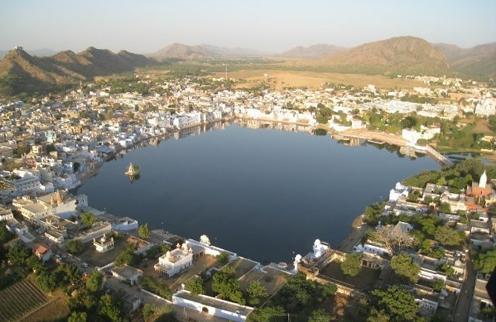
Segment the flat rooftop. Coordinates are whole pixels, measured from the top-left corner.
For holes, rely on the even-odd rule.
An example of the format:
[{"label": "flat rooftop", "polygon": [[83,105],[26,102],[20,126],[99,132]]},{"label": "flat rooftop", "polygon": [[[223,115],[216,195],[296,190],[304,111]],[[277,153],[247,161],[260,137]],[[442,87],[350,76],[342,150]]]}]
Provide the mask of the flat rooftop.
[{"label": "flat rooftop", "polygon": [[363,267],[361,269],[357,276],[352,277],[344,274],[341,269],[340,262],[332,261],[320,270],[319,276],[326,278],[332,281],[355,289],[362,290],[369,290],[373,288],[378,280],[381,271]]},{"label": "flat rooftop", "polygon": [[246,316],[253,311],[253,308],[241,305],[235,303],[222,300],[216,298],[203,295],[195,295],[189,292],[185,291],[179,291],[172,296],[175,297],[181,298],[203,304],[204,305],[221,309],[232,312],[236,312],[241,315]]}]

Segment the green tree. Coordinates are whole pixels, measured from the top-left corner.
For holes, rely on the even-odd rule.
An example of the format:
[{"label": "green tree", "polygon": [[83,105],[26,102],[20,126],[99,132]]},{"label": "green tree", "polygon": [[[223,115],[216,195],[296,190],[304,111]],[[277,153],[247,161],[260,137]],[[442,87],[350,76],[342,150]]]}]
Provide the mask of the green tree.
[{"label": "green tree", "polygon": [[142,224],[144,225],[140,225],[138,229],[138,236],[143,239],[149,239],[150,235],[150,230],[148,226],[148,224]]},{"label": "green tree", "polygon": [[90,212],[85,212],[80,215],[81,222],[88,227],[92,227],[95,222],[96,222],[96,218],[94,214]]},{"label": "green tree", "polygon": [[116,258],[114,262],[116,266],[127,265],[133,265],[137,261],[137,257],[134,252],[134,250],[132,246],[128,245]]},{"label": "green tree", "polygon": [[449,204],[444,202],[440,204],[439,209],[438,207],[439,212],[444,213],[449,213],[447,214],[451,213],[451,208]]},{"label": "green tree", "polygon": [[85,312],[79,312],[73,311],[69,317],[67,321],[70,322],[86,322],[87,320],[87,313]]},{"label": "green tree", "polygon": [[385,290],[377,289],[372,291],[371,293],[373,297],[374,307],[380,312],[382,311],[384,315],[393,321],[414,321],[418,319],[417,312],[418,308],[415,302],[415,297],[405,289],[396,285],[394,285]]},{"label": "green tree", "polygon": [[167,299],[171,299],[172,293],[172,292],[166,285],[162,283],[158,280],[150,276],[144,276],[141,281],[141,286],[145,289],[162,297]]},{"label": "green tree", "polygon": [[402,128],[410,128],[408,129],[414,128],[417,126],[418,122],[417,118],[414,116],[407,116],[400,122]]},{"label": "green tree", "polygon": [[220,295],[224,299],[232,301],[243,305],[245,301],[242,294],[239,283],[232,273],[224,271],[218,271],[213,275],[212,282],[212,290]]},{"label": "green tree", "polygon": [[314,310],[311,314],[308,320],[308,322],[330,322],[333,318],[329,313],[324,310],[320,309],[316,310]]},{"label": "green tree", "polygon": [[155,308],[152,304],[146,303],[143,305],[142,312],[143,318],[145,322],[150,320],[151,318],[155,313]]},{"label": "green tree", "polygon": [[496,249],[494,249],[481,253],[477,254],[476,258],[475,259],[475,268],[479,271],[483,273],[492,273],[494,269],[496,266]]},{"label": "green tree", "polygon": [[277,321],[281,318],[286,316],[286,315],[283,308],[279,306],[271,307],[273,306],[268,306],[261,308],[257,309],[251,313],[248,317],[248,321],[253,322],[268,322]]},{"label": "green tree", "polygon": [[57,278],[56,274],[48,272],[49,271],[43,271],[38,275],[36,280],[38,284],[44,291],[49,292],[50,292],[56,289],[58,285],[57,282]]},{"label": "green tree", "polygon": [[446,226],[440,226],[439,228],[438,226],[434,235],[435,240],[442,244],[442,245],[449,246],[459,246],[464,242],[465,238],[464,234],[462,232],[456,231],[456,230]]},{"label": "green tree", "polygon": [[266,288],[258,281],[254,281],[250,283],[248,287],[247,292],[249,296],[249,301],[251,305],[256,305],[260,304],[262,300],[268,296],[268,294]]},{"label": "green tree", "polygon": [[79,240],[73,240],[75,239],[68,241],[65,246],[67,251],[72,254],[79,254],[84,250],[84,246],[83,243]]},{"label": "green tree", "polygon": [[191,278],[187,281],[185,286],[187,290],[196,295],[205,293],[204,292],[203,282],[202,279],[198,276],[196,276]]},{"label": "green tree", "polygon": [[342,271],[345,275],[352,276],[352,277],[358,275],[361,269],[361,254],[357,253],[350,253],[352,254],[347,254],[344,261],[342,262],[340,266]]},{"label": "green tree", "polygon": [[421,268],[413,262],[411,257],[405,254],[400,254],[392,257],[390,264],[392,269],[394,270],[397,275],[407,278],[410,282],[415,283],[418,279],[418,274]]},{"label": "green tree", "polygon": [[229,259],[229,255],[226,253],[221,253],[221,254],[217,256],[217,261],[218,259],[219,264],[224,265],[228,263]]},{"label": "green tree", "polygon": [[380,203],[375,203],[371,205],[366,207],[364,213],[364,221],[368,224],[372,226],[376,226],[378,224],[380,216],[383,214],[384,208],[384,203],[382,202]]},{"label": "green tree", "polygon": [[94,293],[98,291],[102,288],[103,284],[103,274],[96,270],[92,272],[91,273],[86,281],[86,287],[89,291]]},{"label": "green tree", "polygon": [[15,235],[10,232],[6,227],[6,222],[2,222],[4,221],[0,222],[0,246],[4,244],[14,238]]},{"label": "green tree", "polygon": [[116,299],[109,294],[105,294],[100,297],[99,303],[98,314],[112,322],[119,322],[124,320],[120,306],[122,305]]},{"label": "green tree", "polygon": [[7,256],[8,261],[13,265],[20,266],[24,265],[26,261],[29,257],[31,254],[30,250],[20,241],[17,241],[11,245],[8,251]]},{"label": "green tree", "polygon": [[40,273],[44,268],[44,266],[42,262],[36,256],[32,255],[26,260],[26,264],[33,272],[38,273]]}]

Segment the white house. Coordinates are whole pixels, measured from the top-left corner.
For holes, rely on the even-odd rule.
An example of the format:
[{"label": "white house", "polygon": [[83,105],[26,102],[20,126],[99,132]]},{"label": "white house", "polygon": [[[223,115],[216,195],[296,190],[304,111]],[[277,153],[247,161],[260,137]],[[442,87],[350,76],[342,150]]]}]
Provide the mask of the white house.
[{"label": "white house", "polygon": [[182,246],[178,244],[176,249],[171,251],[167,251],[164,255],[160,256],[158,263],[154,265],[154,269],[165,274],[169,277],[171,277],[184,270],[188,268],[192,265],[193,259],[193,252],[191,248],[184,242]]},{"label": "white house", "polygon": [[241,322],[246,321],[248,316],[253,310],[253,308],[235,303],[204,295],[195,295],[186,290],[182,290],[172,295],[172,301],[174,305],[186,308],[212,316],[225,319],[230,321]]}]

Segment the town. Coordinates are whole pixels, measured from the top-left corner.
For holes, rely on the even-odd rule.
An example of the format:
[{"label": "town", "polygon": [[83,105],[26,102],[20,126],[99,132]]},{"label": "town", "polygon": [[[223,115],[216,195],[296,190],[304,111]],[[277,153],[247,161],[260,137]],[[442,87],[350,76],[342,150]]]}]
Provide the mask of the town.
[{"label": "town", "polygon": [[[270,77],[258,87],[245,89],[237,86],[238,80],[212,77],[185,76],[162,79],[138,73],[133,77],[110,79],[84,84],[61,93],[30,98],[23,101],[6,101],[0,107],[0,202],[0,261],[0,321],[11,321],[50,313],[50,306],[69,321],[86,321],[93,313],[105,320],[123,321],[129,318],[148,321],[159,317],[184,321],[246,321],[300,320],[304,321],[359,320],[368,315],[378,320],[409,321],[425,320],[493,321],[496,312],[484,286],[496,264],[496,254],[491,217],[496,200],[496,168],[487,163],[472,159],[461,161],[448,158],[442,153],[453,152],[479,153],[489,160],[494,159],[496,120],[496,89],[488,84],[446,77],[396,76],[415,79],[426,85],[408,90],[380,89],[371,84],[363,88],[340,84],[327,84],[320,89],[270,89]],[[233,121],[247,127],[273,126],[281,129],[327,135],[351,145],[364,141],[395,146],[405,155],[428,154],[443,166],[442,170],[422,173],[394,185],[387,198],[367,207],[356,220],[350,238],[333,247],[325,242],[325,236],[317,236],[310,253],[297,255],[291,263],[261,263],[213,245],[208,236],[183,236],[92,207],[90,199],[74,190],[95,175],[104,162],[123,155],[130,149],[195,132],[200,128]]]}]

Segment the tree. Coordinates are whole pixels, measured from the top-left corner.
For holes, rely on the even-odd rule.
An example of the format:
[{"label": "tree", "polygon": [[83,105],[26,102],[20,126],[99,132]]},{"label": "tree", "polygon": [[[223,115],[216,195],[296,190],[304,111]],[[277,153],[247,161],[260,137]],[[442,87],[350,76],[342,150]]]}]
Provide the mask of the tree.
[{"label": "tree", "polygon": [[382,243],[390,252],[392,254],[396,253],[397,251],[401,251],[402,248],[414,245],[415,240],[408,232],[401,229],[396,229],[395,226],[381,226],[372,233],[371,237],[377,241]]},{"label": "tree", "polygon": [[444,213],[450,214],[451,212],[451,208],[449,204],[444,202],[440,204],[439,209],[438,207],[439,212]]},{"label": "tree", "polygon": [[243,295],[240,288],[239,282],[232,273],[224,271],[218,271],[213,275],[212,286],[212,290],[217,293],[223,298],[243,305],[245,301]]},{"label": "tree", "polygon": [[372,226],[376,226],[378,224],[380,216],[383,214],[384,207],[384,203],[380,202],[382,203],[375,203],[371,205],[366,207],[364,213],[364,221],[368,224]]},{"label": "tree", "polygon": [[483,273],[492,273],[494,269],[496,266],[496,249],[493,249],[477,255],[475,259],[475,268],[479,271]]},{"label": "tree", "polygon": [[136,261],[137,259],[132,246],[128,245],[117,257],[114,262],[117,266],[126,265],[133,265]]},{"label": "tree", "polygon": [[138,236],[143,239],[148,239],[150,236],[150,230],[148,226],[148,224],[142,224],[144,225],[140,225],[138,229]]},{"label": "tree", "polygon": [[26,260],[26,264],[33,272],[37,273],[41,272],[44,268],[43,264],[36,256],[32,255]]},{"label": "tree", "polygon": [[361,268],[361,254],[357,253],[353,253],[351,254],[347,254],[344,261],[340,265],[342,272],[346,275],[354,277],[355,276],[360,272]]},{"label": "tree", "polygon": [[155,313],[155,307],[152,305],[148,303],[146,303],[143,305],[142,312],[143,318],[145,322],[149,320]]},{"label": "tree", "polygon": [[418,274],[420,270],[419,266],[414,263],[413,262],[411,257],[405,254],[400,254],[392,257],[390,264],[392,269],[394,270],[397,275],[407,278],[410,282],[415,283],[418,279]]},{"label": "tree", "polygon": [[162,297],[167,299],[171,299],[172,295],[172,291],[166,285],[162,283],[158,280],[150,276],[144,276],[141,281],[141,286],[145,289]]},{"label": "tree", "polygon": [[24,265],[26,261],[31,254],[30,250],[26,247],[24,245],[21,241],[17,241],[11,245],[8,251],[7,256],[8,261],[13,265],[20,266]]},{"label": "tree", "polygon": [[465,238],[464,234],[449,227],[445,226],[441,226],[436,229],[436,231],[434,235],[435,240],[446,246],[458,246],[460,245],[464,242]]},{"label": "tree", "polygon": [[102,273],[96,270],[92,272],[91,273],[86,282],[86,287],[89,291],[94,293],[98,291],[102,288],[103,282],[103,277]]},{"label": "tree", "polygon": [[196,295],[201,294],[205,293],[204,292],[203,282],[201,278],[197,276],[191,278],[187,281],[185,286],[187,290]]},{"label": "tree", "polygon": [[14,238],[15,235],[10,232],[6,227],[6,222],[0,222],[0,246],[4,244]]},{"label": "tree", "polygon": [[51,273],[47,271],[42,271],[37,277],[37,282],[38,284],[44,291],[49,292],[53,291],[58,286],[57,283],[56,274]]},{"label": "tree", "polygon": [[84,225],[88,227],[92,227],[95,222],[96,222],[96,218],[94,214],[90,212],[85,212],[80,215],[81,221]]},{"label": "tree", "polygon": [[414,116],[406,116],[401,122],[401,127],[404,128],[415,128],[417,125],[418,121],[416,117]]},{"label": "tree", "polygon": [[308,320],[308,322],[329,322],[333,319],[331,315],[327,312],[325,310],[319,309],[318,310],[314,310],[311,314]]},{"label": "tree", "polygon": [[113,297],[109,294],[106,294],[100,297],[99,305],[99,309],[98,311],[101,316],[106,318],[111,321],[118,322],[123,321],[122,314],[119,302]]},{"label": "tree", "polygon": [[218,259],[219,264],[224,265],[228,263],[229,259],[229,255],[226,253],[221,253],[221,254],[217,256],[217,261]]},{"label": "tree", "polygon": [[75,239],[68,241],[65,246],[67,251],[72,254],[79,254],[84,250],[84,246],[82,242],[79,240],[73,240]]},{"label": "tree", "polygon": [[417,312],[418,308],[415,302],[415,297],[405,289],[396,285],[394,285],[385,290],[377,289],[372,291],[374,306],[376,310],[382,313],[383,318],[380,320],[384,321],[384,316],[389,317],[390,320],[397,321],[413,321],[417,320]]},{"label": "tree", "polygon": [[251,313],[248,317],[248,321],[253,322],[269,322],[276,321],[280,318],[286,316],[286,315],[283,308],[279,306],[271,307],[272,306],[265,307],[257,309]]},{"label": "tree", "polygon": [[69,317],[67,321],[70,322],[86,322],[87,320],[87,313],[85,312],[81,312],[73,311]]},{"label": "tree", "polygon": [[247,291],[249,296],[249,301],[251,305],[256,305],[260,304],[262,300],[268,296],[268,294],[266,288],[258,281],[254,281],[249,284]]}]

